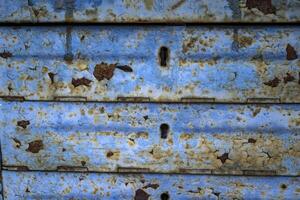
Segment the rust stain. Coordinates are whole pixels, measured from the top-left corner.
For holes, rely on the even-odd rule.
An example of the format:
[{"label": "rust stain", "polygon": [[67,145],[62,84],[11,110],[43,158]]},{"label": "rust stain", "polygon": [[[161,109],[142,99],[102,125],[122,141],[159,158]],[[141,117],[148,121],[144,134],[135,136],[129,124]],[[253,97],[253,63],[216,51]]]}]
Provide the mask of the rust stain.
[{"label": "rust stain", "polygon": [[297,53],[293,46],[292,46],[289,44],[287,44],[286,51],[286,59],[289,60],[294,60],[298,58]]},{"label": "rust stain", "polygon": [[265,85],[272,87],[277,87],[279,84],[280,83],[280,79],[276,77],[274,79],[267,82],[264,82]]},{"label": "rust stain", "polygon": [[171,8],[171,10],[174,10],[180,7],[186,0],[179,0],[178,2],[174,4]]},{"label": "rust stain", "polygon": [[117,64],[108,64],[103,62],[99,64],[98,64],[95,66],[93,74],[98,81],[100,81],[105,79],[110,80],[112,78],[116,65]]},{"label": "rust stain", "polygon": [[227,159],[229,159],[228,155],[229,157],[229,154],[227,153],[226,153],[222,154],[222,155],[217,157],[217,159],[222,160],[220,161],[224,164],[225,163]]},{"label": "rust stain", "polygon": [[286,73],[286,77],[284,77],[284,82],[285,84],[289,82],[291,82],[295,80],[295,76],[294,78],[290,73]]},{"label": "rust stain", "polygon": [[51,72],[49,72],[48,75],[51,81],[51,84],[54,84],[54,78],[56,74],[55,74]]},{"label": "rust stain", "polygon": [[88,87],[91,85],[89,85],[92,81],[84,77],[83,78],[79,78],[79,79],[72,78],[72,84],[75,88],[76,87],[83,85]]},{"label": "rust stain", "polygon": [[112,152],[114,151],[109,151],[106,153],[106,157],[112,160],[119,160],[120,154],[120,153],[121,152],[117,151]]},{"label": "rust stain", "polygon": [[144,0],[144,3],[147,10],[151,10],[153,7],[153,0]]},{"label": "rust stain", "polygon": [[258,116],[256,115],[260,113],[261,109],[262,108],[256,108],[253,112],[253,117],[254,117]]},{"label": "rust stain", "polygon": [[253,39],[251,37],[243,36],[239,36],[237,40],[238,40],[239,46],[239,47],[243,47],[242,48],[250,46],[253,42]]},{"label": "rust stain", "polygon": [[135,193],[134,200],[148,200],[148,199],[150,195],[143,190],[141,189],[139,189],[135,191]]},{"label": "rust stain", "polygon": [[21,143],[18,139],[14,138],[13,139],[15,143],[16,148],[20,148],[22,144]]},{"label": "rust stain", "polygon": [[43,141],[41,140],[36,140],[31,142],[27,145],[29,145],[27,149],[26,150],[27,152],[36,153],[40,153],[38,152],[44,148]]},{"label": "rust stain", "polygon": [[4,52],[0,53],[0,57],[4,58],[5,59],[10,58],[8,57],[12,57],[12,53],[11,53],[7,51],[2,51]]},{"label": "rust stain", "polygon": [[26,120],[22,120],[17,122],[17,126],[22,127],[24,129],[26,129],[29,124],[30,126],[30,121]]},{"label": "rust stain", "polygon": [[267,14],[276,14],[276,9],[272,4],[272,0],[247,0],[246,3],[246,7],[249,9],[255,8],[261,11],[262,13]]},{"label": "rust stain", "polygon": [[248,139],[248,143],[256,143],[256,139],[250,138]]},{"label": "rust stain", "polygon": [[284,190],[287,189],[287,185],[285,184],[281,184],[280,188]]},{"label": "rust stain", "polygon": [[133,72],[133,70],[130,66],[126,65],[122,65],[124,66],[117,66],[115,67],[125,72]]},{"label": "rust stain", "polygon": [[133,72],[132,68],[130,66],[124,65],[120,66],[122,65],[112,64],[108,64],[103,62],[99,64],[98,64],[95,66],[93,74],[95,78],[99,81],[106,79],[109,80],[111,79],[114,73],[114,71],[116,68],[121,70],[125,72]]},{"label": "rust stain", "polygon": [[159,184],[150,184],[152,183],[148,184],[147,185],[142,188],[144,189],[150,188],[157,189],[159,186]]},{"label": "rust stain", "polygon": [[85,161],[81,161],[81,165],[84,166],[86,165],[86,162]]}]

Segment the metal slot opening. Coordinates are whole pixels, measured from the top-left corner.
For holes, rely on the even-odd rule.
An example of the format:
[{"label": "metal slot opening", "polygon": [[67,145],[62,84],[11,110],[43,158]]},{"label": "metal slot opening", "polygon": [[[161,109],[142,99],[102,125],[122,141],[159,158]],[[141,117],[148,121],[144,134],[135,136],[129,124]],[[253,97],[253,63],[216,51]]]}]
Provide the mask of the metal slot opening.
[{"label": "metal slot opening", "polygon": [[160,66],[165,67],[168,65],[169,55],[169,49],[167,47],[163,46],[161,48],[160,46],[159,55]]},{"label": "metal slot opening", "polygon": [[165,123],[164,123],[160,125],[160,134],[162,139],[166,139],[168,137],[169,129],[169,125]]}]

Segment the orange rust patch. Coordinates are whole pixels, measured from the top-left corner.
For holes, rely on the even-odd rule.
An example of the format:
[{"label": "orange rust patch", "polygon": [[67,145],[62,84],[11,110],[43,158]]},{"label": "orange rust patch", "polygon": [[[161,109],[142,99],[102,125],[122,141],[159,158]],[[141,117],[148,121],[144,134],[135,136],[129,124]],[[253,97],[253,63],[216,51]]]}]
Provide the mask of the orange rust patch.
[{"label": "orange rust patch", "polygon": [[110,80],[112,78],[116,65],[117,64],[108,64],[103,62],[101,63],[96,65],[94,70],[93,74],[98,81],[104,80],[105,79]]},{"label": "orange rust patch", "polygon": [[5,59],[10,58],[8,57],[12,57],[12,53],[11,53],[7,51],[2,51],[4,52],[0,53],[0,57],[4,58]]},{"label": "orange rust patch", "polygon": [[289,82],[291,82],[295,80],[295,76],[294,78],[290,73],[286,73],[286,76],[284,78],[284,82],[285,84]]},{"label": "orange rust patch", "polygon": [[30,121],[26,120],[22,120],[17,122],[17,126],[22,127],[24,129],[26,129],[29,124],[30,126]]},{"label": "orange rust patch", "polygon": [[247,0],[246,3],[246,7],[249,9],[255,8],[261,11],[262,13],[267,14],[274,14],[276,13],[276,9],[272,4],[272,0]]},{"label": "orange rust patch", "polygon": [[84,77],[83,78],[75,79],[73,77],[72,81],[72,85],[75,87],[81,86],[82,85],[86,86],[87,86],[87,87],[91,85],[89,85],[92,81]]},{"label": "orange rust patch", "polygon": [[276,77],[274,79],[267,82],[264,82],[265,85],[272,87],[277,87],[279,84],[280,83],[280,79]]},{"label": "orange rust patch", "polygon": [[294,60],[298,58],[297,53],[293,46],[292,46],[289,44],[287,44],[286,51],[286,59],[289,60]]},{"label": "orange rust patch", "polygon": [[41,140],[36,140],[31,142],[27,145],[29,145],[27,149],[26,150],[27,152],[36,153],[40,153],[38,152],[44,148],[43,141]]},{"label": "orange rust patch", "polygon": [[134,200],[148,200],[148,199],[150,195],[143,190],[141,189],[139,189],[135,191],[135,195]]}]

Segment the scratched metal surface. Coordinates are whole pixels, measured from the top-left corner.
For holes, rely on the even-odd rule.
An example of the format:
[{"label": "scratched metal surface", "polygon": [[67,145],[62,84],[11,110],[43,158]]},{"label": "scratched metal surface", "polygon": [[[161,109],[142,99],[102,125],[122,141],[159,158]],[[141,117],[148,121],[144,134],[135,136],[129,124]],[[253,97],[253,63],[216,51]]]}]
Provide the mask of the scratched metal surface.
[{"label": "scratched metal surface", "polygon": [[[76,99],[80,101],[122,101],[130,99],[141,101],[177,102],[184,101],[249,102],[265,102],[300,103],[300,72],[299,67],[300,27],[274,26],[246,26],[238,27],[222,26],[218,27],[208,26],[83,26],[50,27],[0,27],[0,72],[2,76],[0,80],[0,96],[21,96],[28,100],[57,100]],[[162,45],[168,48],[163,54],[158,53]]]},{"label": "scratched metal surface", "polygon": [[137,200],[154,199],[160,199],[164,200],[168,198],[162,198],[161,194],[170,199],[283,199],[292,200],[300,198],[300,177],[262,177],[216,176],[194,175],[162,175],[140,174],[131,175],[127,174],[66,173],[44,172],[21,172],[3,171],[4,181],[4,197],[8,199],[117,199],[133,199]]},{"label": "scratched metal surface", "polygon": [[147,22],[166,23],[182,23],[197,22],[195,23],[216,22],[300,22],[300,2],[297,0],[232,0],[216,0],[212,1],[206,0],[147,0],[88,0],[84,1],[78,0],[29,0],[27,1],[13,0],[8,1],[4,0],[0,0],[0,22],[12,22],[14,23],[27,22],[35,23],[44,22],[108,22],[112,23],[117,22],[126,23],[130,22],[139,23]]},{"label": "scratched metal surface", "polygon": [[[2,133],[1,138],[2,160],[4,169],[55,170],[69,171],[134,172],[185,173],[215,174],[296,175],[300,175],[300,153],[299,124],[300,108],[297,104],[285,105],[278,104],[269,105],[185,104],[163,104],[99,103],[94,103],[6,102],[1,102],[1,112],[10,114],[1,116]],[[169,129],[166,138],[161,138],[160,127],[163,123],[169,124]]]}]

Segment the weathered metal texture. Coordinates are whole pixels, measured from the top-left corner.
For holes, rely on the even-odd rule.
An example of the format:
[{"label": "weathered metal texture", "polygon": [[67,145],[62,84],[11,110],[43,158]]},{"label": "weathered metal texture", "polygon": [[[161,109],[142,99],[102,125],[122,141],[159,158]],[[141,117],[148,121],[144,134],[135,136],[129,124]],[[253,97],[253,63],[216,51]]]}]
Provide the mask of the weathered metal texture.
[{"label": "weathered metal texture", "polygon": [[194,22],[198,23],[217,22],[300,22],[300,4],[298,0],[216,0],[212,1],[206,0],[147,0],[89,0],[85,1],[77,0],[29,0],[27,1],[13,0],[8,1],[0,0],[0,22],[15,22],[13,23],[28,22],[34,23],[43,22],[108,22],[112,23],[117,22],[126,23],[130,22],[139,23],[147,22],[170,23],[182,22],[187,23]]},{"label": "weathered metal texture", "polygon": [[4,181],[4,196],[8,199],[134,199],[138,200],[155,199],[230,199],[300,199],[300,177],[258,177],[220,176],[188,175],[162,175],[140,174],[131,175],[125,174],[68,173],[45,172],[19,172],[3,171]]},{"label": "weathered metal texture", "polygon": [[1,107],[1,112],[10,114],[1,116],[2,135],[1,136],[3,160],[3,168],[13,170],[51,170],[74,171],[121,172],[195,173],[200,174],[233,174],[256,175],[300,175],[300,142],[299,138],[300,122],[300,105],[262,105],[188,104],[165,104],[89,103],[11,102],[2,102]]},{"label": "weathered metal texture", "polygon": [[265,102],[300,103],[300,72],[299,67],[300,27],[273,26],[269,27],[233,27],[223,26],[219,27],[203,26],[84,26],[69,27],[0,27],[0,72],[2,76],[0,82],[0,96],[18,96],[27,100],[61,100],[76,99],[80,101],[158,101],[179,102],[183,101],[236,102]]}]

